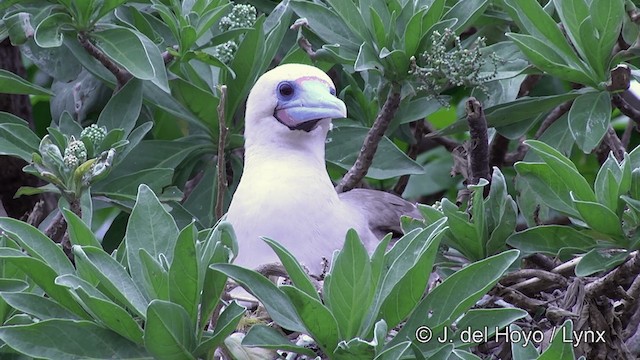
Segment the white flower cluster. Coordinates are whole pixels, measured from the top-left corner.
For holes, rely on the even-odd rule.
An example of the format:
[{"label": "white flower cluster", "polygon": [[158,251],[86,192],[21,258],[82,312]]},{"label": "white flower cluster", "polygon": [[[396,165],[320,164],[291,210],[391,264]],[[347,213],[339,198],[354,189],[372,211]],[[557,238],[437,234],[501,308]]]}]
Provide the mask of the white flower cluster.
[{"label": "white flower cluster", "polygon": [[219,24],[220,30],[225,31],[238,28],[248,28],[253,26],[257,18],[257,14],[256,9],[252,5],[244,4],[235,4],[228,15],[222,18]]},{"label": "white flower cluster", "polygon": [[73,169],[79,165],[87,160],[87,154],[85,146],[83,142],[79,140],[77,140],[72,136],[70,141],[65,149],[63,159],[64,163],[68,168]]}]

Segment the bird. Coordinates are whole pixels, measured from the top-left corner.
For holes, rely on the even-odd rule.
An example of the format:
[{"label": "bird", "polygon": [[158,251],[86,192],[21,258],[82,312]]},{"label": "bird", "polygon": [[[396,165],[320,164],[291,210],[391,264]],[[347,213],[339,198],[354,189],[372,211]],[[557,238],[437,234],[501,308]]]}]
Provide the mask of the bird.
[{"label": "bird", "polygon": [[336,87],[328,75],[317,67],[301,64],[283,64],[261,75],[251,90],[246,103],[244,139],[245,143],[244,166],[240,181],[230,203],[226,218],[233,228],[240,248],[234,264],[252,268],[279,262],[277,255],[260,237],[267,237],[281,243],[313,275],[322,276],[326,271],[334,251],[342,248],[348,229],[354,229],[370,254],[388,231],[400,232],[400,215],[407,214],[419,217],[416,206],[400,197],[381,191],[358,188],[338,195],[327,172],[325,161],[325,143],[333,119],[347,117],[346,104],[336,96]]}]

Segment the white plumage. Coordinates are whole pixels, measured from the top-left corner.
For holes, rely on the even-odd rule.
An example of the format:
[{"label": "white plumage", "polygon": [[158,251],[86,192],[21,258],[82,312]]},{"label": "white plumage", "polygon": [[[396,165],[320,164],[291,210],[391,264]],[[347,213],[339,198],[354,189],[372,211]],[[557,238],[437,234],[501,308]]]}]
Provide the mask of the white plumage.
[{"label": "white plumage", "polygon": [[[239,253],[236,263],[251,268],[280,260],[259,236],[265,236],[278,241],[315,275],[322,272],[323,259],[331,260],[333,251],[342,247],[348,229],[353,228],[358,232],[366,247],[371,251],[379,241],[372,230],[371,218],[367,213],[377,206],[384,205],[391,195],[386,193],[365,191],[349,192],[344,201],[336,193],[325,168],[325,140],[333,118],[346,117],[346,108],[343,102],[335,96],[335,88],[330,78],[318,68],[297,64],[286,64],[278,67],[266,73],[257,81],[248,98],[245,121],[245,160],[243,174],[228,211],[227,219],[234,227],[239,244]],[[359,207],[357,198],[378,198],[365,207]],[[406,203],[401,199],[401,212],[407,212]],[[395,224],[399,223],[399,214],[395,214]],[[371,196],[376,193],[383,196]]]}]

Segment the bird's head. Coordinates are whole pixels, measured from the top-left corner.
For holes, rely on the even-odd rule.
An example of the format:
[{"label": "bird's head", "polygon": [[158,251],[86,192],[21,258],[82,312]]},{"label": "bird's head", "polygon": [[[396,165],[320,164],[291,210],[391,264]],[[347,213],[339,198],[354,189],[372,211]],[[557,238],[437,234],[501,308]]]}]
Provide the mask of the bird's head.
[{"label": "bird's head", "polygon": [[346,118],[346,106],[336,95],[335,86],[327,74],[317,68],[301,64],[287,64],[276,67],[260,77],[250,92],[247,102],[245,133],[247,145],[262,140],[281,141],[289,139],[304,141],[313,138],[318,138],[324,141],[332,118]]}]

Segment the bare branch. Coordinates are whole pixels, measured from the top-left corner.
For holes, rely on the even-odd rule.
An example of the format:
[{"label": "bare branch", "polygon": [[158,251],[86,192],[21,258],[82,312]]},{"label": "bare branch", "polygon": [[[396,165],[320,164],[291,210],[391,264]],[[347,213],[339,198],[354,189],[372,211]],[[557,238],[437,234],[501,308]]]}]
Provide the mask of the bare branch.
[{"label": "bare branch", "polygon": [[618,137],[614,129],[610,125],[605,135],[604,140],[609,148],[613,153],[616,159],[621,162],[624,158],[624,155],[626,150],[621,141]]},{"label": "bare branch", "polygon": [[365,177],[368,170],[372,163],[377,147],[395,114],[399,106],[400,100],[400,84],[392,83],[388,96],[379,113],[372,127],[367,134],[364,143],[354,164],[336,187],[336,191],[339,193],[351,190]]},{"label": "bare branch", "polygon": [[625,115],[635,122],[637,126],[640,126],[640,111],[636,109],[632,106],[619,94],[614,94],[612,98],[612,103]]},{"label": "bare branch", "polygon": [[636,250],[627,260],[627,261],[606,275],[599,278],[586,286],[586,292],[588,297],[593,298],[599,295],[612,292],[616,288],[621,285],[630,281],[630,279],[637,277],[640,272],[640,257]]},{"label": "bare branch", "polygon": [[117,83],[116,90],[122,88],[133,76],[126,70],[122,68],[114,62],[92,43],[89,39],[86,33],[80,32],[78,35],[78,39],[80,43],[90,55],[100,62],[104,66],[115,76]]},{"label": "bare branch", "polygon": [[543,121],[535,135],[533,139],[539,139],[542,135],[552,124],[569,111],[573,103],[573,100],[564,103],[558,106],[552,110],[549,114]]},{"label": "bare branch", "polygon": [[482,106],[476,98],[471,97],[467,101],[465,106],[470,133],[469,148],[469,160],[471,173],[470,176],[470,184],[478,184],[479,180],[483,178],[489,181],[491,180],[489,161],[489,149],[487,129],[487,123]]},{"label": "bare branch", "polygon": [[225,121],[225,109],[227,89],[226,85],[220,85],[220,100],[217,108],[219,124],[219,135],[217,161],[217,177],[218,179],[217,184],[216,203],[215,210],[216,218],[219,219],[224,215],[224,197],[228,186],[227,181],[226,166],[225,153],[226,139],[228,131]]}]

